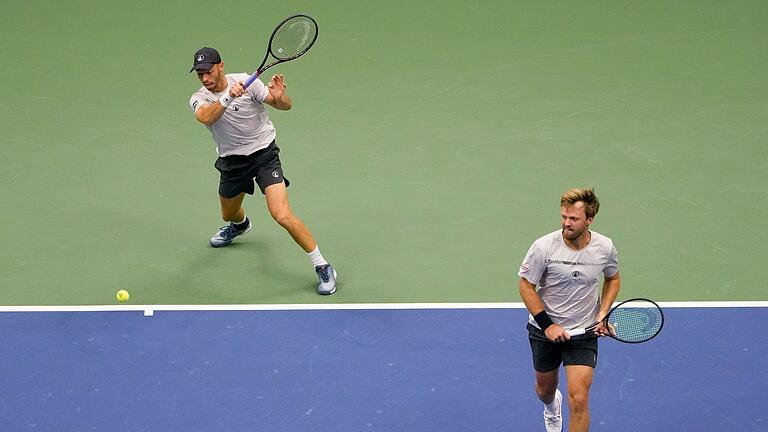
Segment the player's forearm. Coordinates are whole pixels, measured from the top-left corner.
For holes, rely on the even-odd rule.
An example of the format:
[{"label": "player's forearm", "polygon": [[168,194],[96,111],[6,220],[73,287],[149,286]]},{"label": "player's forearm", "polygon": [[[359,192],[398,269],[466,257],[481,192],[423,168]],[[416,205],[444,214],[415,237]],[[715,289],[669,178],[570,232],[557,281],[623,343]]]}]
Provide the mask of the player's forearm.
[{"label": "player's forearm", "polygon": [[570,338],[566,330],[559,325],[553,322],[545,310],[544,304],[536,291],[536,287],[524,278],[521,278],[519,284],[520,295],[526,307],[533,317],[539,327],[550,341],[555,342],[567,340]]},{"label": "player's forearm", "polygon": [[226,108],[222,106],[220,102],[216,100],[216,102],[208,104],[200,108],[196,111],[195,115],[198,121],[207,125],[211,125],[220,119],[226,110]]},{"label": "player's forearm", "polygon": [[265,102],[274,108],[280,110],[290,110],[292,107],[292,100],[288,95],[284,93],[283,95],[278,98],[275,97],[270,94],[268,98]]},{"label": "player's forearm", "polygon": [[618,272],[614,277],[604,280],[603,286],[601,294],[600,311],[600,317],[603,317],[607,315],[620,290],[621,279]]},{"label": "player's forearm", "polygon": [[545,309],[543,302],[536,291],[535,286],[522,277],[519,283],[519,294],[529,312],[534,316]]},{"label": "player's forearm", "polygon": [[292,102],[291,98],[287,95],[284,94],[282,97],[276,100],[276,108],[282,110],[290,110],[292,107]]}]

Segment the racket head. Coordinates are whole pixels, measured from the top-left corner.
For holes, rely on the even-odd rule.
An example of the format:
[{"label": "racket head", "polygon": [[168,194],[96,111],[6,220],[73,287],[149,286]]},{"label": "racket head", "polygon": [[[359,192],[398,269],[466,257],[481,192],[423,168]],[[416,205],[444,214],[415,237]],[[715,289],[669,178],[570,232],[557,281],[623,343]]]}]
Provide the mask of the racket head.
[{"label": "racket head", "polygon": [[291,60],[297,58],[305,53],[312,47],[316,40],[318,35],[318,26],[316,21],[310,16],[303,14],[298,14],[289,17],[284,20],[276,27],[271,36],[269,44],[269,53],[280,62]]},{"label": "racket head", "polygon": [[651,300],[643,298],[634,298],[622,302],[613,308],[606,318],[606,322],[611,329],[610,336],[615,339],[627,343],[641,343],[652,339],[660,333],[664,323],[664,316],[661,308],[656,303]]}]

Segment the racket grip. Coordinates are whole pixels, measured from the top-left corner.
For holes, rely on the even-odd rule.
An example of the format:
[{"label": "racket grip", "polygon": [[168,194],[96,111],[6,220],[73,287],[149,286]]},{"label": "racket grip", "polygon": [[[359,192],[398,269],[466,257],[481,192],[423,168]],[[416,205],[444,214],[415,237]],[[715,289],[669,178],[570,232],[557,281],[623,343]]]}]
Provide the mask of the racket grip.
[{"label": "racket grip", "polygon": [[586,329],[582,328],[579,328],[570,330],[567,331],[570,336],[574,336],[581,335],[586,333]]},{"label": "racket grip", "polygon": [[258,77],[260,75],[258,71],[257,71],[244,83],[243,87],[244,89],[249,87]]}]

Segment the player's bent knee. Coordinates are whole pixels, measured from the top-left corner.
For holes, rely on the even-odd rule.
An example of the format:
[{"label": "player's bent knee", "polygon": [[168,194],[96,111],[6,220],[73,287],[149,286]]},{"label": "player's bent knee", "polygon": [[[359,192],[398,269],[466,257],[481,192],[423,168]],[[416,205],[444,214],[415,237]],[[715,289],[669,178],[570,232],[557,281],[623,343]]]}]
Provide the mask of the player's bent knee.
[{"label": "player's bent knee", "polygon": [[290,212],[287,211],[283,212],[277,212],[272,214],[273,219],[280,225],[284,227],[291,226],[293,221],[293,216]]}]

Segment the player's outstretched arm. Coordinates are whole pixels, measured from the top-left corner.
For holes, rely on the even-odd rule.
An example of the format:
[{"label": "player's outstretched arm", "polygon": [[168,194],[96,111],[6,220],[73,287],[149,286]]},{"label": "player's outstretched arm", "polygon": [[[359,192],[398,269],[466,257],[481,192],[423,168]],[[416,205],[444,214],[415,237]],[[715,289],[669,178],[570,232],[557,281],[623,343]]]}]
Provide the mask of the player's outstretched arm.
[{"label": "player's outstretched arm", "polygon": [[279,110],[290,110],[292,107],[292,100],[287,94],[285,90],[287,86],[281,73],[273,76],[268,84],[269,93],[265,100],[265,103]]}]

